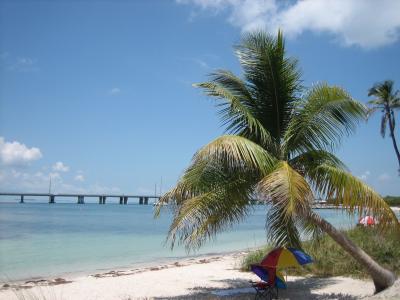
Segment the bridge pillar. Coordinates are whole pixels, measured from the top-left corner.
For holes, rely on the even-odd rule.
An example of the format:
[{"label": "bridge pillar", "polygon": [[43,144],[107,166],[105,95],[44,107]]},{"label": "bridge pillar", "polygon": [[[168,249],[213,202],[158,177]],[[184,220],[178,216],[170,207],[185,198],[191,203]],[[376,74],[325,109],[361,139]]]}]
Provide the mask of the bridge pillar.
[{"label": "bridge pillar", "polygon": [[99,204],[105,204],[106,197],[104,196],[99,196]]},{"label": "bridge pillar", "polygon": [[20,203],[24,203],[24,195],[21,195],[20,199]]},{"label": "bridge pillar", "polygon": [[143,203],[143,197],[139,197],[139,204],[142,205]]},{"label": "bridge pillar", "polygon": [[123,200],[124,205],[127,205],[128,199],[129,198],[125,196]]},{"label": "bridge pillar", "polygon": [[144,204],[147,205],[148,205],[148,202],[149,198],[148,197],[144,197]]},{"label": "bridge pillar", "polygon": [[77,204],[84,204],[84,196],[78,196],[78,200]]},{"label": "bridge pillar", "polygon": [[123,197],[119,197],[119,204],[122,205],[123,203]]},{"label": "bridge pillar", "polygon": [[55,196],[54,195],[50,195],[49,198],[49,204],[54,204],[55,202]]},{"label": "bridge pillar", "polygon": [[103,196],[103,199],[102,204],[106,204],[106,196]]}]

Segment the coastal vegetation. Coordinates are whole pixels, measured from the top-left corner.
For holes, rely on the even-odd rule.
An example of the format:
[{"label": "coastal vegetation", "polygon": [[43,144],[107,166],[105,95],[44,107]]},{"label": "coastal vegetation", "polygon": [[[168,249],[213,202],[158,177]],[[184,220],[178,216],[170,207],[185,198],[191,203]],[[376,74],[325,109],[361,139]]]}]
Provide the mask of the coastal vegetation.
[{"label": "coastal vegetation", "polygon": [[[305,275],[309,274],[317,276],[352,276],[362,278],[366,277],[363,267],[353,258],[347,253],[333,240],[328,235],[324,234],[320,239],[313,239],[303,243],[303,249],[314,258],[314,263],[307,265],[302,268],[293,269],[289,269],[287,273],[293,275]],[[378,228],[366,227],[357,227],[344,232],[353,242],[359,246],[375,260],[381,265],[395,272],[396,275],[400,275],[400,240],[396,232],[390,231],[383,233]],[[250,264],[259,263],[268,251],[272,249],[271,245],[251,252],[245,257],[242,263],[242,270],[246,271],[250,270]]]},{"label": "coastal vegetation", "polygon": [[369,114],[370,115],[378,111],[382,113],[380,132],[384,139],[386,132],[386,128],[389,127],[390,136],[392,140],[393,145],[398,161],[399,167],[398,171],[400,176],[400,152],[398,148],[395,136],[395,110],[400,109],[400,90],[394,90],[394,82],[390,80],[385,81],[380,83],[376,83],[369,91],[368,96],[372,96],[375,98],[367,103],[370,105]]},{"label": "coastal vegetation", "polygon": [[[350,173],[343,163],[333,153],[344,137],[354,131],[359,121],[365,120],[367,110],[364,105],[356,101],[341,87],[320,83],[307,88],[303,86],[297,60],[286,55],[284,40],[281,31],[275,38],[261,31],[244,36],[241,43],[234,49],[243,69],[242,78],[227,70],[218,70],[209,75],[211,80],[194,85],[204,90],[207,95],[216,99],[218,112],[227,133],[200,149],[194,156],[191,163],[175,186],[160,199],[161,203],[170,202],[174,212],[168,235],[172,248],[176,242],[184,244],[188,249],[197,248],[220,232],[243,220],[248,214],[250,209],[248,202],[255,194],[270,206],[266,216],[267,234],[271,243],[275,246],[303,247],[300,238],[302,232],[316,237],[325,232],[360,264],[372,278],[377,292],[393,284],[396,275],[382,267],[342,232],[338,230],[311,209],[315,194],[324,198],[335,199],[346,208],[349,214],[368,212],[380,220],[380,229],[398,228],[398,221],[394,213],[380,195],[358,178]],[[156,209],[156,217],[160,212],[161,206]]]},{"label": "coastal vegetation", "polygon": [[400,196],[385,196],[384,199],[388,204],[388,205],[392,206],[396,206],[400,207]]}]

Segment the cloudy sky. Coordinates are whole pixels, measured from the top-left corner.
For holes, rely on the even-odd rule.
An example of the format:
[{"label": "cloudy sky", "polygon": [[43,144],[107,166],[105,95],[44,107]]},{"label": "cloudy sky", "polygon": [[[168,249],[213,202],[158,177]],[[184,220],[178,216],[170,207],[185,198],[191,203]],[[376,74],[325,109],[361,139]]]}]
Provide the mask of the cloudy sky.
[{"label": "cloudy sky", "polygon": [[[400,90],[400,1],[350,0],[277,1],[273,0],[87,1],[12,1],[2,0],[0,7],[0,191],[47,191],[51,175],[54,192],[91,192],[154,193],[154,186],[163,180],[163,190],[173,185],[188,163],[196,150],[223,132],[211,100],[192,87],[192,83],[203,81],[208,73],[217,68],[226,68],[240,74],[241,70],[232,50],[233,45],[239,43],[241,34],[262,28],[274,35],[280,27],[284,31],[288,54],[299,59],[305,86],[322,81],[345,87],[355,99],[368,102],[367,91],[376,82],[391,78]],[[379,115],[359,127],[356,134],[345,139],[338,153],[353,172],[383,194],[400,195],[400,187],[395,156],[390,139],[379,136]]]}]

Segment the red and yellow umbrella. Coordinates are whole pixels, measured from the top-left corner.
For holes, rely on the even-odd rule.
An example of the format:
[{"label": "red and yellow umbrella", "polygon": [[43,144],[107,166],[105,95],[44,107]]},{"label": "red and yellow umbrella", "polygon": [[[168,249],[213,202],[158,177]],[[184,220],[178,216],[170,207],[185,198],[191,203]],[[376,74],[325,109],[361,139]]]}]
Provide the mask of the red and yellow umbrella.
[{"label": "red and yellow umbrella", "polygon": [[261,262],[260,265],[270,268],[279,268],[292,267],[296,267],[313,262],[312,258],[309,255],[298,249],[292,248],[279,247],[273,250],[267,254]]}]

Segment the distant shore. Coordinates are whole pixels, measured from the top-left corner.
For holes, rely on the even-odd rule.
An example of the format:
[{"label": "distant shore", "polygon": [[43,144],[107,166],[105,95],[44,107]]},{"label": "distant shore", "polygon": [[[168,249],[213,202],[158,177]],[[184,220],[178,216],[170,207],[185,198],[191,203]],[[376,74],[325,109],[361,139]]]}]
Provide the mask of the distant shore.
[{"label": "distant shore", "polygon": [[[114,299],[125,300],[129,299],[158,298],[168,298],[177,297],[181,299],[218,299],[223,296],[230,295],[229,298],[242,299],[253,299],[254,295],[248,280],[258,280],[255,275],[251,273],[238,271],[245,252],[238,252],[229,254],[205,256],[196,258],[180,259],[167,264],[154,265],[120,270],[113,270],[75,277],[71,275],[70,277],[54,278],[28,281],[10,286],[3,286],[0,290],[0,299],[9,300],[18,299],[17,295],[34,296],[40,295],[40,299],[53,299],[57,300],[76,299],[95,299],[99,300]],[[285,299],[322,299],[335,297],[335,299],[350,299],[373,295],[373,282],[341,277],[323,278],[301,277],[287,276],[288,289],[280,292],[281,297]]]}]

